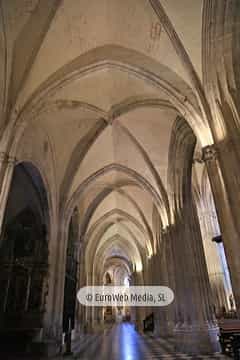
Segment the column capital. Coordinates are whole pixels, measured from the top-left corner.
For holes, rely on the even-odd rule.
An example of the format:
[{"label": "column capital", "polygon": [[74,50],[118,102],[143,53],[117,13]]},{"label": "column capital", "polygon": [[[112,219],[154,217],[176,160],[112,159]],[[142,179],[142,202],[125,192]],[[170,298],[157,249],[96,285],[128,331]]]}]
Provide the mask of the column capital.
[{"label": "column capital", "polygon": [[6,163],[11,165],[15,165],[17,160],[15,157],[10,156],[5,152],[0,152],[0,163]]},{"label": "column capital", "polygon": [[206,147],[202,148],[202,158],[204,162],[208,162],[214,160],[216,160],[218,157],[218,152],[216,147],[215,144],[211,144],[213,145],[204,146]]},{"label": "column capital", "polygon": [[0,163],[7,162],[7,154],[4,152],[0,152]]},{"label": "column capital", "polygon": [[17,159],[15,157],[9,156],[8,155],[7,162],[8,164],[14,166],[15,166],[16,162],[17,162]]}]

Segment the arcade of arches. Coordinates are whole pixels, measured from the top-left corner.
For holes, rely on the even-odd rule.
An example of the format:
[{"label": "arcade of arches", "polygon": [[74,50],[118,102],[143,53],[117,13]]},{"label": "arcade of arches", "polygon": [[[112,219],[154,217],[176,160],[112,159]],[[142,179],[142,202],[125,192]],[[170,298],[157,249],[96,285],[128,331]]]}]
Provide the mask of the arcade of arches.
[{"label": "arcade of arches", "polygon": [[[114,322],[130,321],[141,335],[144,320],[151,314],[154,319],[153,338],[173,338],[176,352],[201,354],[219,352],[218,335],[219,318],[240,318],[240,140],[240,1],[234,0],[0,0],[0,278],[1,288],[0,311],[0,337],[7,345],[9,340],[19,352],[40,349],[48,356],[59,354],[64,348],[63,334],[71,328],[74,341],[102,330]],[[175,301],[166,308],[91,308],[82,306],[76,299],[76,293],[83,285],[166,285],[174,291]]]}]

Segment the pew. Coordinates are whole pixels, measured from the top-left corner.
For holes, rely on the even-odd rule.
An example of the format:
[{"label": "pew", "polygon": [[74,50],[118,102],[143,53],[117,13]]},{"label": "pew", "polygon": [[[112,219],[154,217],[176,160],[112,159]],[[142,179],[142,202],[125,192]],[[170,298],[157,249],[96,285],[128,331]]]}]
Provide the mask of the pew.
[{"label": "pew", "polygon": [[219,340],[221,347],[222,353],[237,360],[238,359],[240,360],[240,320],[236,319],[223,319],[218,322],[219,330]]}]

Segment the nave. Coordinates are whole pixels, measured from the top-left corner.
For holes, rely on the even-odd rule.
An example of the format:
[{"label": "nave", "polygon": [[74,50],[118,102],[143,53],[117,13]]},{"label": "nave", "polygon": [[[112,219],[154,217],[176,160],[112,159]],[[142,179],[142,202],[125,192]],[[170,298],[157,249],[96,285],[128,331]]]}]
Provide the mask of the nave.
[{"label": "nave", "polygon": [[[0,359],[7,360],[20,353],[24,360],[35,355],[58,359],[65,353],[68,339],[73,339],[72,345],[78,359],[109,359],[186,358],[185,353],[197,360],[203,354],[213,354],[207,358],[214,358],[216,351],[240,352],[240,141],[240,0],[0,0],[0,309]],[[175,300],[163,309],[158,306],[105,305],[88,307],[78,301],[77,293],[86,286],[130,287],[165,286],[172,290]],[[150,318],[153,338],[142,334]],[[106,324],[120,323],[105,332]],[[120,324],[121,319],[132,323],[138,331],[125,322]]]}]

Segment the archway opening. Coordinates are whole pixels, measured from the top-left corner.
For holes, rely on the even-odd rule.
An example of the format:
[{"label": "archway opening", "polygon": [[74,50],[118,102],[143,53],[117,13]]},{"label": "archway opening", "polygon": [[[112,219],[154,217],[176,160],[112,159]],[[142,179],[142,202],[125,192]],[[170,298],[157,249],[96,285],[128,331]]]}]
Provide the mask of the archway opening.
[{"label": "archway opening", "polygon": [[0,244],[0,283],[3,290],[0,300],[0,332],[4,344],[1,351],[29,352],[36,338],[40,337],[43,326],[46,298],[48,291],[48,243],[49,221],[49,210],[46,191],[41,175],[37,168],[33,165],[29,163],[24,162],[19,164],[15,167],[7,203]]}]

